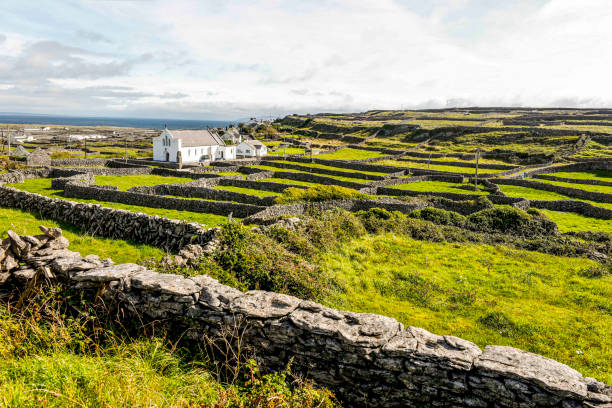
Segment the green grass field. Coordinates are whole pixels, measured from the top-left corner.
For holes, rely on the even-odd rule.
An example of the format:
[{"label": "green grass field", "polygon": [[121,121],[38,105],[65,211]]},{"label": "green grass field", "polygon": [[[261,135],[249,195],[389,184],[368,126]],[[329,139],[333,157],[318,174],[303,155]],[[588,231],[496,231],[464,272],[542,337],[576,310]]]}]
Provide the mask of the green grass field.
[{"label": "green grass field", "polygon": [[268,150],[268,156],[281,156],[290,155],[301,154],[305,153],[305,149],[303,148],[289,147],[287,148],[280,148],[276,151]]},{"label": "green grass field", "polygon": [[587,259],[558,257],[534,252],[514,250],[499,246],[423,242],[389,234],[358,239],[325,256],[322,262],[323,270],[333,276],[339,288],[327,301],[327,305],[359,312],[370,312],[394,317],[406,325],[421,327],[438,334],[450,334],[470,340],[482,347],[488,344],[509,345],[559,360],[588,375],[610,383],[612,379],[612,365],[609,358],[612,348],[612,275],[594,279],[582,277],[580,272],[596,264]]},{"label": "green grass field", "polygon": [[320,186],[320,184],[316,183],[288,179],[278,178],[265,178],[267,179],[262,179],[257,181],[272,182],[286,184],[301,185],[311,187],[316,186]]},{"label": "green grass field", "polygon": [[[420,163],[407,161],[391,160],[382,160],[371,163],[376,164],[393,166],[407,168],[407,167],[428,170],[433,170],[456,173],[471,174],[475,173],[475,169],[468,167],[453,166],[447,165],[438,165],[434,164]],[[498,173],[506,171],[507,170],[489,169],[485,169],[479,168],[479,174]]]},{"label": "green grass field", "polygon": [[508,196],[513,197],[521,197],[530,200],[568,200],[583,201],[591,204],[597,206],[608,209],[612,209],[612,203],[603,203],[587,200],[578,199],[555,192],[526,187],[510,185],[499,184],[500,189]]},{"label": "green grass field", "polygon": [[607,186],[587,184],[572,183],[557,181],[548,180],[533,178],[528,179],[532,181],[535,181],[558,186],[574,188],[586,191],[596,192],[601,193],[612,194],[612,186]]},{"label": "green grass field", "polygon": [[[317,168],[344,172],[348,174],[355,171],[349,169],[338,167],[331,166],[317,163],[310,163],[294,162],[286,160],[280,160],[275,162],[281,163],[294,164],[307,167]],[[359,170],[358,172],[364,174],[382,176],[389,174],[383,172],[365,171]]]},{"label": "green grass field", "polygon": [[344,148],[334,152],[328,153],[323,153],[312,157],[329,160],[356,160],[372,158],[387,156],[386,154],[376,151],[363,150],[359,149],[348,148]]},{"label": "green grass field", "polygon": [[270,191],[247,188],[232,186],[213,186],[212,188],[216,189],[229,191],[247,194],[254,195],[261,197],[277,196],[279,193],[272,192]]},{"label": "green grass field", "polygon": [[599,231],[612,234],[612,221],[589,217],[574,213],[566,212],[554,211],[543,209],[537,209],[548,217],[548,218],[556,223],[560,232],[579,231]]},{"label": "green grass field", "polygon": [[202,213],[155,208],[94,200],[87,200],[75,198],[66,198],[63,194],[63,190],[55,190],[51,188],[51,179],[42,179],[27,179],[25,183],[15,184],[7,184],[7,186],[13,187],[22,190],[47,196],[52,198],[85,203],[99,204],[105,207],[121,209],[152,215],[156,215],[168,218],[198,223],[210,226],[215,226],[227,222],[227,217],[214,214]]},{"label": "green grass field", "polygon": [[597,180],[609,182],[612,182],[612,171],[602,170],[590,170],[592,171],[570,172],[562,172],[548,173],[548,175],[565,178],[576,179]]},{"label": "green grass field", "polygon": [[133,243],[127,241],[102,238],[92,236],[71,225],[42,218],[34,214],[16,209],[0,208],[0,236],[5,237],[8,230],[12,230],[21,235],[33,235],[40,234],[39,225],[62,228],[64,235],[70,242],[69,250],[80,252],[83,257],[93,253],[103,258],[112,258],[116,263],[137,262],[153,258],[158,261],[165,253],[161,250],[151,246]]},{"label": "green grass field", "polygon": [[156,175],[126,175],[122,176],[95,176],[95,184],[117,186],[121,190],[125,191],[132,187],[139,186],[151,186],[161,184],[168,184],[190,182],[194,179],[183,177],[168,177]]},{"label": "green grass field", "polygon": [[409,183],[391,186],[389,187],[397,189],[414,191],[433,192],[448,192],[462,194],[474,194],[483,195],[490,194],[486,191],[480,191],[482,190],[475,191],[459,188],[463,184],[435,181],[423,181],[419,182]]}]

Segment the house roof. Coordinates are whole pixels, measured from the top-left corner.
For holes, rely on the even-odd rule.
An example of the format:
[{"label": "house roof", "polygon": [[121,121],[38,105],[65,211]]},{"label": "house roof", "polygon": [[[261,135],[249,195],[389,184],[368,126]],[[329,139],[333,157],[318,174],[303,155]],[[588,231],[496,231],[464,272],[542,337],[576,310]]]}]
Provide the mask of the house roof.
[{"label": "house roof", "polygon": [[257,140],[247,140],[243,142],[249,145],[255,149],[259,149],[263,146],[265,146],[261,141]]},{"label": "house roof", "polygon": [[174,130],[168,131],[174,139],[179,139],[182,141],[181,146],[184,147],[210,146],[217,145],[224,146],[225,144],[221,138],[215,133],[208,130]]}]

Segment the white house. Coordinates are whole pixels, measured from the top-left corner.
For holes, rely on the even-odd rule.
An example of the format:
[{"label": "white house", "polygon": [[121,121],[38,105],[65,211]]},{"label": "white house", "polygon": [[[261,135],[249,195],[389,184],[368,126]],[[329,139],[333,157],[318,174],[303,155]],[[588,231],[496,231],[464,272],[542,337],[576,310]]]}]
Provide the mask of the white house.
[{"label": "white house", "polygon": [[228,145],[215,133],[208,130],[173,130],[166,129],[158,136],[153,138],[153,159],[157,161],[178,162],[179,152],[180,154],[182,163],[196,162],[212,160],[234,160],[236,157],[236,146]]},{"label": "white house", "polygon": [[267,155],[267,146],[260,141],[256,140],[247,140],[237,145],[237,155],[245,157],[262,157]]}]

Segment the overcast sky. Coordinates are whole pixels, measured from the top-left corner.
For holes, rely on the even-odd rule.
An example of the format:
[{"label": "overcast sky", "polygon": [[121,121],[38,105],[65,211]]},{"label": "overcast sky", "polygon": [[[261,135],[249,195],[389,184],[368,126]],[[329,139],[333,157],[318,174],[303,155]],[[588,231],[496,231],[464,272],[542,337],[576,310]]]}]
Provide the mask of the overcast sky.
[{"label": "overcast sky", "polygon": [[612,107],[612,0],[191,0],[1,0],[0,5],[0,111],[55,114],[210,119],[225,119],[312,112],[486,105],[596,107]]}]

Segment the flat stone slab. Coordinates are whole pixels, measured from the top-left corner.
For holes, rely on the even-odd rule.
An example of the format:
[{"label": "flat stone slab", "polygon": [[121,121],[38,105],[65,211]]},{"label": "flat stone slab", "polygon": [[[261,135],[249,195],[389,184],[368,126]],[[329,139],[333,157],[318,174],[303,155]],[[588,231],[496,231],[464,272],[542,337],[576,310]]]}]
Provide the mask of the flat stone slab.
[{"label": "flat stone slab", "polygon": [[186,296],[192,295],[200,291],[200,287],[192,280],[184,278],[183,276],[172,274],[164,274],[146,270],[138,272],[131,276],[131,285],[135,288],[147,291],[157,291],[159,292],[173,295]]},{"label": "flat stone slab", "polygon": [[250,291],[241,296],[234,299],[231,303],[230,307],[232,312],[245,314],[249,317],[262,318],[273,318],[286,316],[297,308],[301,300],[292,296],[264,291]]},{"label": "flat stone slab", "polygon": [[505,346],[486,346],[484,351],[474,363],[475,368],[486,373],[498,374],[504,376],[514,378],[520,381],[528,381],[550,391],[570,397],[578,397],[582,399],[587,396],[587,386],[584,379],[580,373],[566,365],[554,360],[518,349]]},{"label": "flat stone slab", "polygon": [[197,283],[201,289],[199,298],[199,302],[211,308],[219,310],[223,307],[228,307],[229,303],[236,298],[243,295],[243,292],[237,289],[221,284],[215,279],[207,275],[199,275],[187,278]]},{"label": "flat stone slab", "polygon": [[339,338],[350,344],[368,347],[379,347],[385,344],[402,329],[402,325],[395,319],[375,314],[346,312],[328,308],[313,302],[303,302],[299,308],[291,313],[289,318],[298,328],[314,333]]},{"label": "flat stone slab", "polygon": [[78,273],[72,277],[73,280],[78,281],[83,281],[104,282],[122,279],[127,277],[137,272],[145,270],[145,267],[132,263],[128,263],[126,264],[120,264],[107,267],[92,269],[84,272]]}]

